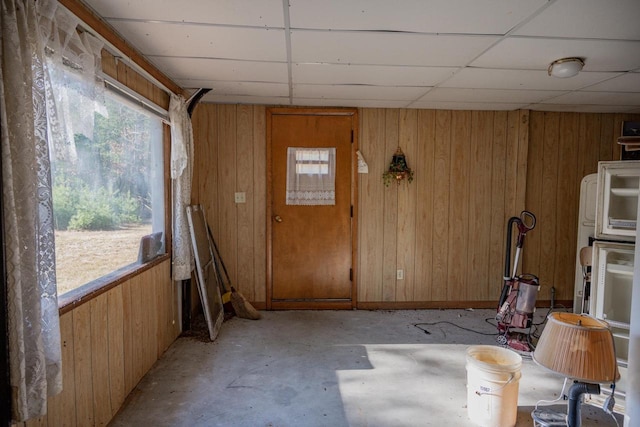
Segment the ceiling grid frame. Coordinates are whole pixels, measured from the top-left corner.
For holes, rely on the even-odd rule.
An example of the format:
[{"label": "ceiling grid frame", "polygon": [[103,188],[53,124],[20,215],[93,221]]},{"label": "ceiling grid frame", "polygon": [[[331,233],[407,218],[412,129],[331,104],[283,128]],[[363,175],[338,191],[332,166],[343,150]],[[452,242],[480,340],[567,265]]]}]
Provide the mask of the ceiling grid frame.
[{"label": "ceiling grid frame", "polygon": [[[85,0],[92,9],[133,45],[151,62],[188,91],[201,87],[214,87],[202,102],[248,103],[286,105],[514,110],[521,107],[536,110],[602,112],[640,112],[640,30],[631,17],[640,15],[640,1],[616,0],[616,4],[605,7],[595,0],[400,0],[392,3],[382,0],[326,0],[320,5],[310,0],[238,0],[233,2],[194,0],[185,5],[181,2],[164,0],[162,8],[150,6],[153,0],[138,0],[134,6],[127,0]],[[582,56],[586,64],[579,81],[545,76],[549,62],[564,56]],[[330,40],[342,53],[340,57],[320,56],[317,47]],[[162,34],[169,40],[179,40],[171,51],[162,51]],[[301,35],[313,41],[312,45],[299,44]],[[612,28],[598,26],[598,22],[619,24]],[[489,77],[494,71],[505,78]],[[407,89],[415,95],[407,100]]]}]

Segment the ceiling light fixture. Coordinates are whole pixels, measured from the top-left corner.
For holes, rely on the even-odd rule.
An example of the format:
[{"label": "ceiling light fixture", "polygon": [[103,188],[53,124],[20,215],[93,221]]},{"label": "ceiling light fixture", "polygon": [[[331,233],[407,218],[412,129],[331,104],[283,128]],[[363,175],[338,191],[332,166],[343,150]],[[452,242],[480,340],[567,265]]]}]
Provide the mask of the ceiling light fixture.
[{"label": "ceiling light fixture", "polygon": [[548,75],[551,76],[562,78],[574,77],[581,71],[584,65],[584,61],[580,58],[576,57],[569,57],[556,60],[551,63],[548,68]]}]

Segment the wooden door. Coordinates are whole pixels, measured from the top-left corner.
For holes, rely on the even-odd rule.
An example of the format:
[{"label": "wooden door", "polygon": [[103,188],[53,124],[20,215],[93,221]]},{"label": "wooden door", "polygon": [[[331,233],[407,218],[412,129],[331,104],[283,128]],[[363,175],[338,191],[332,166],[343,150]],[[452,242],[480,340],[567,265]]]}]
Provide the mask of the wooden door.
[{"label": "wooden door", "polygon": [[[355,230],[353,214],[355,195],[354,173],[355,141],[357,119],[355,110],[319,110],[274,108],[268,111],[267,122],[269,177],[268,241],[269,253],[268,291],[267,300],[268,308],[352,308],[355,303],[355,282],[353,269]],[[301,160],[290,160],[289,148],[307,153],[335,152],[335,205],[297,205],[287,200],[287,168],[301,167]]]}]

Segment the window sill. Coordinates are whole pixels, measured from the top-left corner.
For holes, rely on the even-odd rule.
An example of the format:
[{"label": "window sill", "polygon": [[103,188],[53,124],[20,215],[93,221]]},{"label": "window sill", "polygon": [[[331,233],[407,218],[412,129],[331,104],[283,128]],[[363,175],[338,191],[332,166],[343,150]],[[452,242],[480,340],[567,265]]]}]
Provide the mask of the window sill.
[{"label": "window sill", "polygon": [[170,254],[164,254],[144,264],[132,263],[96,280],[90,282],[66,293],[58,297],[59,314],[62,315],[108,291],[113,288],[135,276],[140,274],[145,271],[156,266],[170,258]]}]

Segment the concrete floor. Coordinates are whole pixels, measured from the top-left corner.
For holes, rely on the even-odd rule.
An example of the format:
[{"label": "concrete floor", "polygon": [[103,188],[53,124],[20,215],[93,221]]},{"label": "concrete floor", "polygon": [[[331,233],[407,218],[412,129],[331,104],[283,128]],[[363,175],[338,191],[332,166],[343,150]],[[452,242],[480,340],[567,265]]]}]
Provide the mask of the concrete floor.
[{"label": "concrete floor", "polygon": [[[421,325],[429,335],[413,325],[445,321],[488,334],[494,333],[496,329],[484,321],[494,317],[495,310],[408,310],[404,311],[292,311],[262,312],[263,319],[256,321],[233,318],[223,324],[220,334],[215,342],[205,342],[197,337],[182,337],[175,342],[129,396],[123,408],[112,422],[113,426],[259,426],[278,427],[301,426],[473,426],[467,415],[466,348],[476,344],[495,344],[495,337],[466,331],[449,324]],[[517,426],[532,426],[530,412],[539,399],[554,399],[561,390],[563,379],[542,369],[532,361],[524,359],[519,389]],[[583,404],[583,426],[615,426],[613,419],[599,408]]]}]

